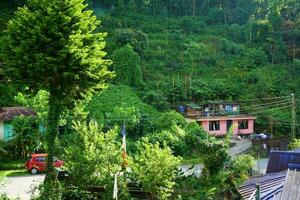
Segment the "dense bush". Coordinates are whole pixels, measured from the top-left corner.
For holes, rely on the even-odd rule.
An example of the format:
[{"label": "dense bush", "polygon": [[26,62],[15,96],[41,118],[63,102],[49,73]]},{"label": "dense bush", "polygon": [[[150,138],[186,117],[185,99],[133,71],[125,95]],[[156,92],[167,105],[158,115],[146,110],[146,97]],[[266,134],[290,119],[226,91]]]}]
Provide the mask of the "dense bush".
[{"label": "dense bush", "polygon": [[[121,144],[120,140],[117,140],[118,136],[118,131],[113,129],[105,133],[101,131],[101,130],[96,123],[91,123],[87,125],[75,122],[74,127],[75,132],[69,136],[68,141],[63,158],[66,161],[64,166],[70,175],[72,180],[71,184],[78,188],[78,194],[86,190],[87,187],[98,187],[105,188],[101,195],[103,199],[110,199],[113,192],[114,181],[114,177],[113,175],[122,171],[122,165],[123,165],[121,149],[120,148]],[[120,197],[124,195],[126,196],[125,177],[123,176],[119,178],[119,187],[122,192],[120,193]],[[66,189],[70,189],[70,185],[65,185]]]},{"label": "dense bush", "polygon": [[143,190],[150,193],[151,199],[164,200],[169,199],[173,191],[175,184],[175,178],[177,174],[177,170],[180,163],[180,159],[172,155],[172,151],[166,145],[162,148],[159,147],[159,144],[151,144],[145,139],[137,143],[137,153],[133,157],[130,163],[131,169],[131,176],[134,181],[140,185]]}]

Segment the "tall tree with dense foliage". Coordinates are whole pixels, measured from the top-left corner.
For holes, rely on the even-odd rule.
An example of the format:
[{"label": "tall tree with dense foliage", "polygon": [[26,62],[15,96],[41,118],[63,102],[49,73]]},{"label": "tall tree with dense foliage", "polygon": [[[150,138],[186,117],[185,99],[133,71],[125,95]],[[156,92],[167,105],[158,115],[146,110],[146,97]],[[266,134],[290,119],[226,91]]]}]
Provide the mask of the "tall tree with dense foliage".
[{"label": "tall tree with dense foliage", "polygon": [[14,17],[9,21],[7,29],[0,41],[1,47],[0,56],[4,72],[11,81],[25,85],[33,92],[43,89],[49,92],[49,109],[47,122],[47,133],[46,138],[47,142],[48,160],[47,181],[51,182],[55,179],[54,170],[52,166],[52,158],[55,153],[55,143],[58,133],[58,123],[61,115],[64,109],[70,109],[74,108],[76,101],[83,99],[89,94],[95,90],[102,89],[105,85],[105,81],[113,75],[106,68],[111,62],[104,58],[106,54],[103,50],[105,46],[104,38],[107,34],[95,31],[100,23],[84,3],[84,0],[31,0],[23,7],[17,10]]},{"label": "tall tree with dense foliage", "polygon": [[133,49],[129,44],[128,44],[123,47],[114,51],[113,56],[112,54],[112,59],[114,63],[114,70],[116,73],[116,79],[117,83],[127,84],[128,85],[134,87],[138,87],[142,85],[143,84],[141,66],[141,61],[139,56]]}]

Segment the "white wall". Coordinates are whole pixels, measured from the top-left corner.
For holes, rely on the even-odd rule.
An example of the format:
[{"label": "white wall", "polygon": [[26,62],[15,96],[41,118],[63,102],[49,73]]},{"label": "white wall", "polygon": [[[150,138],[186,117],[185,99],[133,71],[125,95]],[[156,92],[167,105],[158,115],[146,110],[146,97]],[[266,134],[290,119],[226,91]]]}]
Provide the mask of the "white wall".
[{"label": "white wall", "polygon": [[4,125],[3,121],[0,121],[0,140],[3,140],[4,138]]}]

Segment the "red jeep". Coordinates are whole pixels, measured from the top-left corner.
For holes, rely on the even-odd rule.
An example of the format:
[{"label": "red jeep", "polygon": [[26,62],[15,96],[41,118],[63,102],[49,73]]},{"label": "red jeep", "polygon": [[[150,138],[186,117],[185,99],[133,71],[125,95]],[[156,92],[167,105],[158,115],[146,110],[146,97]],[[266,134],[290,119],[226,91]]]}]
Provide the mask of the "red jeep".
[{"label": "red jeep", "polygon": [[[36,174],[39,172],[44,172],[46,169],[46,161],[48,154],[32,154],[28,160],[26,161],[25,166],[28,171],[30,171],[31,174]],[[54,159],[53,166],[58,168],[63,166],[64,162],[60,160],[56,159]]]}]

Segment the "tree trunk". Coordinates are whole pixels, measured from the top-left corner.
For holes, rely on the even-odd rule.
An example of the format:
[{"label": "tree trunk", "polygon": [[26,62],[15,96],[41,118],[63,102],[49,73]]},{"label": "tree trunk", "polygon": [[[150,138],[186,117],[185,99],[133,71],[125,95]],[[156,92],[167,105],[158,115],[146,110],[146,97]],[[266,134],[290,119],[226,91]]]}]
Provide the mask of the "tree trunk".
[{"label": "tree trunk", "polygon": [[196,0],[192,0],[192,15],[193,17],[196,16]]},{"label": "tree trunk", "polygon": [[53,165],[53,156],[55,155],[56,149],[56,140],[58,136],[58,125],[61,113],[62,113],[62,109],[59,102],[59,98],[57,98],[53,92],[50,92],[49,101],[49,108],[47,126],[46,142],[48,153],[46,176],[46,177],[45,181],[49,183],[51,182],[55,182],[56,181],[56,177]]}]

